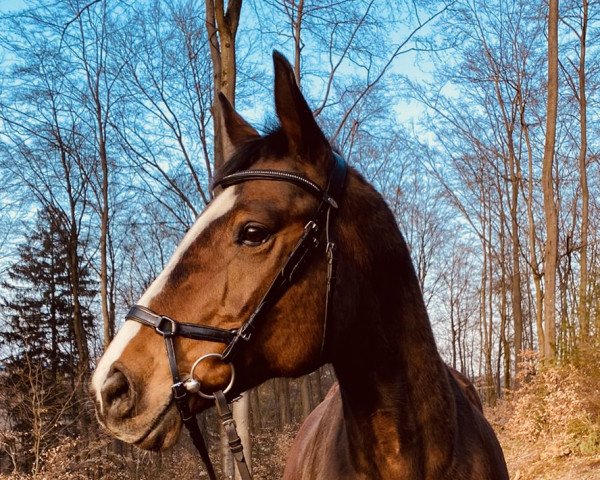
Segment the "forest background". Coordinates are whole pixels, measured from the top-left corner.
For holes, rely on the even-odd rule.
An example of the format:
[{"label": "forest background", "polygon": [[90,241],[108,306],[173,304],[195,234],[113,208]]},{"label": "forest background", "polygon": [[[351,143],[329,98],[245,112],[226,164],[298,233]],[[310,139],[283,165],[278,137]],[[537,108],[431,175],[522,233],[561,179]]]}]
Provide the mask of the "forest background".
[{"label": "forest background", "polygon": [[[186,442],[166,454],[148,454],[110,440],[98,427],[86,387],[90,372],[128,310],[163,267],[180,239],[212,197],[209,187],[214,170],[223,161],[213,101],[221,90],[245,117],[264,130],[272,123],[272,72],[270,56],[274,46],[286,54],[322,128],[352,166],[362,172],[387,199],[407,240],[441,351],[447,362],[473,379],[501,438],[513,478],[597,478],[600,461],[600,361],[598,335],[600,328],[600,148],[599,135],[600,43],[599,2],[587,0],[542,1],[510,0],[403,1],[363,0],[51,0],[0,2],[0,203],[0,478],[196,478],[198,463]],[[258,478],[277,478],[293,431],[324,395],[334,376],[328,366],[302,379],[275,379],[246,394],[241,415],[251,436],[254,468]],[[219,432],[212,414],[203,414],[203,427],[218,447]],[[231,460],[215,451],[225,477],[233,476]]]}]

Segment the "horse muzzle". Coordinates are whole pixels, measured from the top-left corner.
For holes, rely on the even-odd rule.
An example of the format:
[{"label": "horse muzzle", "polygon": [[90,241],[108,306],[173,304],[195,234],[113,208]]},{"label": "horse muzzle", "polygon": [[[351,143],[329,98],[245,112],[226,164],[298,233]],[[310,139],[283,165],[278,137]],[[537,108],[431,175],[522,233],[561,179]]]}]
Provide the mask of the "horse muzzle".
[{"label": "horse muzzle", "polygon": [[99,421],[109,432],[121,440],[147,450],[160,450],[172,446],[177,440],[181,427],[181,420],[169,389],[164,400],[156,410],[155,401],[149,399],[145,400],[139,389],[126,370],[114,364],[100,388],[99,395],[91,388],[96,400],[96,414]]}]

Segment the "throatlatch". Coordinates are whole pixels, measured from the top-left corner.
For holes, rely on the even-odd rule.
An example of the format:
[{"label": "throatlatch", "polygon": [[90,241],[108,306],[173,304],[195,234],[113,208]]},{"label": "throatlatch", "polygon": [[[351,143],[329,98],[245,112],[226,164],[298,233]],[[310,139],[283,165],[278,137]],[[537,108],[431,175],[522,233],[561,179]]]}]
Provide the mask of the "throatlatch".
[{"label": "throatlatch", "polygon": [[[173,400],[179,411],[183,422],[190,433],[191,438],[205,465],[211,480],[216,480],[216,475],[195,415],[190,412],[189,397],[196,394],[215,400],[215,404],[229,441],[229,445],[241,476],[243,480],[251,480],[251,475],[243,453],[243,448],[225,395],[232,388],[235,377],[233,362],[242,344],[249,341],[258,323],[293,283],[321,244],[321,235],[325,235],[326,242],[327,276],[323,334],[321,353],[323,352],[335,272],[335,245],[330,236],[330,221],[332,212],[339,207],[337,201],[343,192],[347,171],[347,164],[341,156],[332,151],[332,160],[326,186],[323,190],[314,182],[294,172],[274,170],[244,170],[224,177],[214,185],[224,188],[248,181],[257,180],[284,181],[295,185],[320,198],[320,203],[305,227],[302,235],[288,256],[283,266],[271,283],[252,313],[239,329],[231,330],[191,323],[179,322],[169,317],[156,314],[146,307],[134,305],[125,317],[152,328],[164,338],[173,383],[172,388]],[[178,369],[173,337],[180,337],[226,344],[223,354],[213,353],[202,356],[194,364],[188,377],[182,380]],[[194,371],[200,362],[209,357],[217,357],[231,366],[231,380],[224,390],[208,394],[201,391],[200,384],[194,377]]]}]

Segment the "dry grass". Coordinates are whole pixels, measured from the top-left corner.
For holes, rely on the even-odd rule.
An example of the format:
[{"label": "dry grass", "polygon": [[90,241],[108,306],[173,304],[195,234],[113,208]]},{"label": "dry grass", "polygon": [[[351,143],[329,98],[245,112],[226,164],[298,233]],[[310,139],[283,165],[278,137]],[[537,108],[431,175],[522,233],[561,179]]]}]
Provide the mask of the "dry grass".
[{"label": "dry grass", "polygon": [[[181,480],[207,479],[208,475],[189,439],[185,436],[177,446],[164,453],[159,454],[142,451],[125,445],[126,452],[115,454],[111,445],[113,440],[101,433],[96,440],[89,442],[80,439],[64,438],[58,446],[46,452],[44,456],[42,469],[36,474],[0,474],[0,480]],[[280,432],[268,428],[253,437],[253,455],[257,460],[253,470],[255,480],[270,480],[282,477],[286,456],[299,425],[291,425]],[[223,479],[220,457],[218,450],[218,439],[211,442],[211,455],[218,477]]]},{"label": "dry grass", "polygon": [[509,468],[512,480],[600,480],[600,373],[598,353],[586,357],[586,362],[579,365],[541,367],[534,355],[525,356],[520,379],[521,387],[509,395],[496,407],[486,412],[500,438]]}]

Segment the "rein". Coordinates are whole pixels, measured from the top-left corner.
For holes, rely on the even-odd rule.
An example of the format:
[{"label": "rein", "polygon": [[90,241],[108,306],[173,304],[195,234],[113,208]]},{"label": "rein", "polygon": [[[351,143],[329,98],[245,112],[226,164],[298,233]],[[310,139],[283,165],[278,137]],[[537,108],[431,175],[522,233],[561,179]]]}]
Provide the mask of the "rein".
[{"label": "rein", "polygon": [[[214,185],[224,188],[248,181],[258,180],[282,181],[294,184],[319,198],[321,202],[305,226],[304,231],[282,267],[249,317],[238,329],[231,330],[177,321],[169,317],[156,314],[146,307],[135,305],[129,311],[125,318],[153,328],[164,338],[173,383],[172,388],[174,402],[206,467],[210,480],[216,480],[216,475],[196,418],[190,409],[188,400],[194,393],[214,400],[242,480],[251,480],[251,476],[243,454],[243,450],[228,403],[225,396],[234,384],[235,372],[232,362],[239,352],[240,345],[250,340],[258,322],[290,287],[319,247],[321,235],[324,231],[326,242],[327,276],[323,335],[321,349],[323,354],[335,268],[334,259],[335,244],[330,237],[330,218],[332,210],[338,208],[338,201],[343,191],[348,166],[341,156],[333,152],[326,188],[322,189],[314,182],[294,172],[274,170],[245,170],[225,176]],[[212,353],[200,357],[194,364],[188,378],[182,380],[178,369],[173,337],[182,337],[225,344],[226,348],[222,354]],[[200,383],[194,379],[194,369],[207,357],[217,357],[231,366],[231,379],[226,388],[213,394],[206,394],[200,390]]]}]

